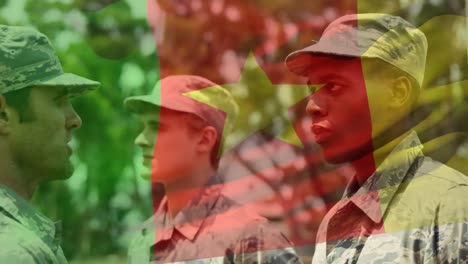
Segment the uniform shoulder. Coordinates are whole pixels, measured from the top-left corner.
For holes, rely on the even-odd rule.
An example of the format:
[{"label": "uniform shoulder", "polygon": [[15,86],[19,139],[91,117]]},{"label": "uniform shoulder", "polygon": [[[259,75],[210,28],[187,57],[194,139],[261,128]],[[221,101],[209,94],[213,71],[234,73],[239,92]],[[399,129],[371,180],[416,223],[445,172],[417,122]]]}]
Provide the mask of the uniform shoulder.
[{"label": "uniform shoulder", "polygon": [[246,225],[249,224],[264,224],[269,222],[265,217],[259,215],[252,207],[248,205],[244,205],[240,204],[228,197],[224,195],[220,195],[213,212],[214,213],[222,217],[225,222],[228,218],[234,220],[240,224]]},{"label": "uniform shoulder", "polygon": [[26,243],[22,243],[21,241],[15,241],[14,243],[10,243],[0,248],[0,263],[19,263],[26,264],[53,263],[51,259],[47,257],[47,255],[40,248],[32,246]]},{"label": "uniform shoulder", "polygon": [[23,226],[15,220],[0,212],[0,244],[2,245],[0,248],[0,263],[53,263],[53,253],[42,240],[38,237],[34,233]]},{"label": "uniform shoulder", "polygon": [[221,197],[226,201],[223,201],[230,204],[228,211],[224,209],[224,213],[217,219],[226,226],[229,226],[231,230],[238,230],[238,238],[241,241],[249,241],[249,243],[256,241],[263,245],[264,249],[284,248],[291,247],[291,243],[287,237],[264,217],[258,214],[254,208],[248,205],[241,205],[226,197]]},{"label": "uniform shoulder", "polygon": [[444,164],[429,157],[424,157],[423,161],[418,169],[415,174],[415,177],[424,176],[427,181],[432,184],[437,184],[441,188],[448,190],[458,186],[468,186],[468,177],[462,173]]},{"label": "uniform shoulder", "polygon": [[468,184],[457,184],[446,190],[446,192],[441,195],[440,200],[437,221],[439,225],[450,224],[457,224],[465,223],[465,226],[468,222],[468,203],[465,201],[468,201]]},{"label": "uniform shoulder", "polygon": [[468,222],[468,203],[465,202],[468,200],[468,176],[440,162],[434,160],[428,157],[425,157],[423,162],[417,172],[424,180],[424,186],[419,186],[421,197],[424,197],[428,200],[433,200],[437,202],[437,214],[436,218],[439,225],[448,224]]}]

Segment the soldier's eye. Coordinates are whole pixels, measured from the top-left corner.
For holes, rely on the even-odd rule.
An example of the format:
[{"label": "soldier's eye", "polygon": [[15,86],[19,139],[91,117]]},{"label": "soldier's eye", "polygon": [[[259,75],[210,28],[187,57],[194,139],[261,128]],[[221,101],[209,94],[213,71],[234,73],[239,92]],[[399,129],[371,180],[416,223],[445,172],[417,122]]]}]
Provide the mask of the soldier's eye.
[{"label": "soldier's eye", "polygon": [[312,84],[310,80],[307,81],[307,86],[309,90],[311,93],[315,93],[318,89],[320,86],[321,85],[316,85]]},{"label": "soldier's eye", "polygon": [[325,87],[330,93],[336,93],[342,89],[342,85],[332,82],[328,83],[327,83]]},{"label": "soldier's eye", "polygon": [[56,104],[61,105],[68,103],[70,101],[68,97],[69,96],[63,95],[59,96],[58,96],[53,99]]},{"label": "soldier's eye", "polygon": [[158,130],[160,126],[160,123],[156,121],[149,121],[148,123],[148,127],[153,130]]}]

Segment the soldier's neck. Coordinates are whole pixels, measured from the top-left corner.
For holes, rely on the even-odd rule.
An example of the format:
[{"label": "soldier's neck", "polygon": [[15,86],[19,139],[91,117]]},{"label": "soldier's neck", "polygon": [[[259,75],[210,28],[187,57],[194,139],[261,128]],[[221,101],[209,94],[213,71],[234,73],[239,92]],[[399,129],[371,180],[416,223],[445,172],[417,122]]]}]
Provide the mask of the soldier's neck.
[{"label": "soldier's neck", "polygon": [[409,134],[405,133],[398,137],[388,142],[382,146],[372,152],[368,153],[362,157],[356,160],[351,163],[356,173],[356,175],[359,185],[362,186],[366,181],[370,177],[375,173],[377,169],[388,156],[397,145]]},{"label": "soldier's neck", "polygon": [[204,188],[209,179],[214,176],[215,170],[210,166],[205,166],[196,168],[183,177],[183,179],[172,183],[166,183],[165,186],[166,193],[168,205],[168,211],[169,215],[173,218],[183,209],[187,206],[190,201]]},{"label": "soldier's neck", "polygon": [[31,176],[32,174],[28,173],[26,169],[21,168],[16,164],[12,160],[9,156],[0,154],[0,168],[2,168],[0,175],[0,183],[6,186],[25,199],[29,201],[32,197],[39,184],[35,178]]}]

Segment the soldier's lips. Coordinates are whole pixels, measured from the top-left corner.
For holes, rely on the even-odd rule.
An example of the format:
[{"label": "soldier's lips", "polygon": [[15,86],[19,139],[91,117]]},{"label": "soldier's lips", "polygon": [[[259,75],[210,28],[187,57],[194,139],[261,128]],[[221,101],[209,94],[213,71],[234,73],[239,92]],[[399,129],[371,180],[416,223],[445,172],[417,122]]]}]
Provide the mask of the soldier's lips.
[{"label": "soldier's lips", "polygon": [[72,137],[71,139],[71,135],[67,135],[66,138],[66,146],[68,155],[71,156],[73,154],[73,150],[69,144],[70,144]]},{"label": "soldier's lips", "polygon": [[147,167],[151,167],[152,166],[153,158],[152,156],[144,155],[143,154],[143,159],[142,164]]},{"label": "soldier's lips", "polygon": [[324,123],[320,124],[315,124],[311,125],[311,130],[314,135],[315,141],[319,144],[325,143],[325,142],[329,140],[332,134],[332,131],[329,125],[327,124],[322,124]]}]

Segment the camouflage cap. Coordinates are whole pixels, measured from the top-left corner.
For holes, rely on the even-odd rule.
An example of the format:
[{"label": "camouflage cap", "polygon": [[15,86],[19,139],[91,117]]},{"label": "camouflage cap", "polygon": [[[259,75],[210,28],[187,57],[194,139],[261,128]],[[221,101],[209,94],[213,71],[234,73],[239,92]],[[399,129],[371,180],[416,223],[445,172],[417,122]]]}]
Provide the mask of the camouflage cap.
[{"label": "camouflage cap", "polygon": [[[368,13],[370,14],[357,14],[347,15],[339,18],[334,21],[326,28],[319,41],[312,45],[300,50],[294,52],[287,56],[286,60],[286,65],[289,70],[299,75],[305,76],[310,65],[314,63],[313,60],[314,55],[325,55],[346,56],[366,58],[376,58],[384,61],[398,68],[412,76],[422,86],[425,68],[428,44],[424,33],[402,18],[385,14]],[[308,54],[309,58],[302,56]]]},{"label": "camouflage cap", "polygon": [[55,86],[68,87],[70,92],[74,94],[80,94],[90,89],[97,88],[101,83],[69,73],[64,73],[61,64],[51,43],[45,35],[31,28],[25,27],[0,25],[0,94],[18,90],[26,87],[39,85],[44,86]]},{"label": "camouflage cap", "polygon": [[[238,111],[238,106],[229,91],[207,79],[199,76],[189,75],[175,75],[164,78],[157,82],[150,95],[146,95],[129,97],[124,100],[124,105],[131,111],[137,113],[141,113],[152,107],[161,107],[176,111],[194,114],[204,120],[209,124],[216,128],[218,132],[222,131],[225,126],[225,115],[221,110],[214,108],[209,105],[196,100],[186,95],[189,93],[206,88],[211,88],[204,91],[201,95],[208,97],[210,101],[216,100],[217,103],[223,105],[223,109],[230,112],[228,115],[234,119]],[[231,124],[227,124],[228,130]]]}]

